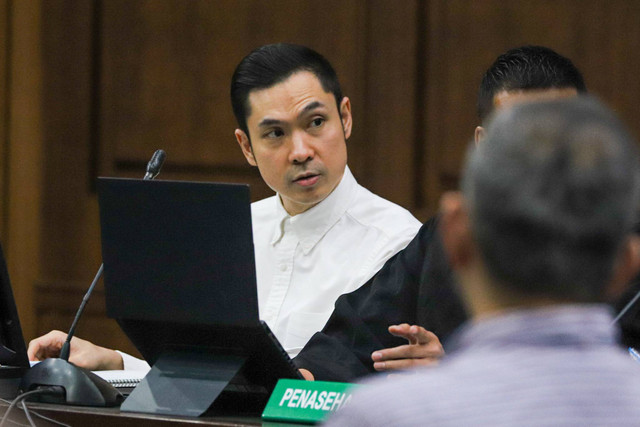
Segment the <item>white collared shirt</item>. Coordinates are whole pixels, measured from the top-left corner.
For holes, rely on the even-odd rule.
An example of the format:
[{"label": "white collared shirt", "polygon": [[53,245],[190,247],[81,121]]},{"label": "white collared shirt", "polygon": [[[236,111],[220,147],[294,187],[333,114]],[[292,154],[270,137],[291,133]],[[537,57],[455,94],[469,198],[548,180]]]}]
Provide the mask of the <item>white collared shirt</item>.
[{"label": "white collared shirt", "polygon": [[329,196],[311,209],[292,217],[285,210],[278,195],[252,204],[253,237],[255,250],[260,318],[267,323],[290,356],[294,358],[315,332],[321,330],[333,310],[335,301],[341,294],[355,290],[373,276],[389,258],[407,245],[422,224],[405,209],[372,193],[358,184],[347,166],[342,180]]}]

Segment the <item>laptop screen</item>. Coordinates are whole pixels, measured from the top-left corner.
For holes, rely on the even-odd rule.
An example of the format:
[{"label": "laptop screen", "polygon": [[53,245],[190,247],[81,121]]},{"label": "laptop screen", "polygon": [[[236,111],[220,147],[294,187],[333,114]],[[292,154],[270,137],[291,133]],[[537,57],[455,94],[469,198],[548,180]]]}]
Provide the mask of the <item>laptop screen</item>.
[{"label": "laptop screen", "polygon": [[[249,191],[246,185],[100,178],[98,184],[107,314],[118,321],[123,330],[153,368],[122,405],[122,410],[170,414],[201,414],[218,395],[215,405],[225,405],[225,396],[240,392],[245,397],[230,399],[234,406],[243,401],[241,410],[260,411],[279,378],[300,378],[298,371],[266,325],[259,321]],[[250,389],[259,398],[246,399]],[[185,407],[183,402],[194,402],[192,406]]]},{"label": "laptop screen", "polygon": [[205,183],[177,181],[149,181],[129,179],[99,178],[98,185],[102,241],[107,311],[109,317],[210,325],[256,326],[259,322],[249,192],[249,186],[238,184]]}]

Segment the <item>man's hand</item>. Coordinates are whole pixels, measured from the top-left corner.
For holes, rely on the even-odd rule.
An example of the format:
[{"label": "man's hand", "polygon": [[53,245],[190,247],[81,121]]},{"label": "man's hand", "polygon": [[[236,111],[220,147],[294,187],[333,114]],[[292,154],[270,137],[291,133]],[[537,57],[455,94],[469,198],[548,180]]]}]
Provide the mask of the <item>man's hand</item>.
[{"label": "man's hand", "polygon": [[[71,341],[69,361],[78,366],[91,370],[105,370],[124,369],[123,362],[121,355],[113,350],[98,346],[90,342],[74,336]],[[61,349],[67,337],[66,333],[60,331],[54,330],[40,337],[30,341],[27,352],[30,361],[41,361],[47,358],[59,357]]]},{"label": "man's hand", "polygon": [[444,350],[437,336],[424,328],[416,325],[402,324],[389,326],[389,332],[394,335],[408,339],[408,344],[376,351],[371,355],[374,362],[374,368],[378,371],[382,371],[403,370],[418,366],[435,365],[444,354]]}]

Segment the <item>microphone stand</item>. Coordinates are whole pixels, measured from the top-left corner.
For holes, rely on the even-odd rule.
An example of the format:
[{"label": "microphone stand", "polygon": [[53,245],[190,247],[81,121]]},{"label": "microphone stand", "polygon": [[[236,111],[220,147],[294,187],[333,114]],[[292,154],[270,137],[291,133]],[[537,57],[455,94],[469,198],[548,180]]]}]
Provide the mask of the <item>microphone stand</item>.
[{"label": "microphone stand", "polygon": [[[103,273],[104,268],[104,264],[101,264],[93,280],[93,281],[85,295],[70,328],[66,339],[61,349],[59,358],[68,361],[70,354],[70,342],[75,333],[75,329],[79,320],[92,293],[94,288],[98,282]],[[158,149],[153,155],[147,165],[146,172],[142,180],[152,180],[158,175],[166,157],[164,150]]]},{"label": "microphone stand", "polygon": [[[70,354],[70,344],[78,322],[90,297],[104,270],[104,265],[102,263],[85,295],[73,321],[61,350],[59,358],[48,358],[29,369],[22,379],[19,389],[23,392],[54,387],[64,389],[64,393],[38,394],[37,399],[42,402],[57,403],[87,406],[117,406],[124,400],[124,396],[114,387],[106,381],[89,370],[79,367],[68,361]],[[158,175],[166,157],[164,150],[157,150],[149,161],[143,180],[149,180],[153,179]]]}]

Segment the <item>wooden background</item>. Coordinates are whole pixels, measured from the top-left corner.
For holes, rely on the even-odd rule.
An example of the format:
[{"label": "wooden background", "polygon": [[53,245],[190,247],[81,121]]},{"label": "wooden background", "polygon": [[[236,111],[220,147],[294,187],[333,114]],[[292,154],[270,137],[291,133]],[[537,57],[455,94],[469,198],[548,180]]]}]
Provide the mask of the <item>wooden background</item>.
[{"label": "wooden background", "polygon": [[[141,177],[147,160],[157,147],[169,153],[161,178],[250,182],[254,200],[270,195],[255,169],[246,165],[232,134],[235,126],[228,98],[230,76],[237,62],[253,48],[266,43],[285,41],[309,45],[327,56],[339,72],[344,92],[352,101],[355,128],[349,143],[349,163],[357,179],[370,190],[405,206],[423,221],[435,212],[441,191],[456,187],[465,148],[477,123],[474,104],[481,75],[499,53],[521,44],[544,44],[571,58],[583,72],[589,89],[615,108],[639,136],[640,79],[635,75],[640,68],[640,3],[635,0],[324,0],[320,2],[297,0],[0,0],[0,238],[5,249],[26,340],[53,328],[68,329],[74,313],[101,260],[95,180],[98,175]],[[77,332],[103,345],[131,350],[131,346],[113,321],[105,319],[103,297],[98,289]]]}]

